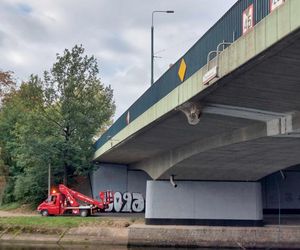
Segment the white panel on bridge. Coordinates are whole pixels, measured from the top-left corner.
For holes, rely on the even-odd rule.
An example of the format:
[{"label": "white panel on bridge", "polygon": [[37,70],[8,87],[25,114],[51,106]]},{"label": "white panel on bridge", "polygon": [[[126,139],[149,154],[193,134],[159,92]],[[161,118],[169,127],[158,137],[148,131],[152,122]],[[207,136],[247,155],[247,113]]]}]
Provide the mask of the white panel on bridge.
[{"label": "white panel on bridge", "polygon": [[261,184],[257,182],[216,182],[194,181],[177,181],[178,187],[174,188],[169,181],[147,181],[146,209],[146,219],[181,219],[204,220],[228,220],[251,221],[260,221],[263,219],[262,210]]}]

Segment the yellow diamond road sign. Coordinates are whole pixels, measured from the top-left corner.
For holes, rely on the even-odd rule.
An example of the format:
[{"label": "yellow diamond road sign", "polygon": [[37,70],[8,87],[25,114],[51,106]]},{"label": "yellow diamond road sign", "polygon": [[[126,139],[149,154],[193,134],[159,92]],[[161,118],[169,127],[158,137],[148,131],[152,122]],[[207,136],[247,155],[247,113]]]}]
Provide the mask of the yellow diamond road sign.
[{"label": "yellow diamond road sign", "polygon": [[178,75],[181,81],[183,81],[185,76],[187,66],[186,68],[186,64],[184,58],[183,60],[182,58],[178,72]]}]

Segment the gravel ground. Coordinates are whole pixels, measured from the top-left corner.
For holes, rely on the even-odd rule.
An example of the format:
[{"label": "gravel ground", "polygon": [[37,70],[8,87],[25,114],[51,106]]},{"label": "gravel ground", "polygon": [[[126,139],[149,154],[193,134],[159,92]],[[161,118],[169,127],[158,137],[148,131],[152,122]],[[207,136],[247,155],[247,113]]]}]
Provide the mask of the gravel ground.
[{"label": "gravel ground", "polygon": [[34,212],[31,213],[27,212],[24,213],[24,212],[7,211],[1,211],[0,209],[0,217],[13,217],[28,216],[39,216],[39,214]]}]

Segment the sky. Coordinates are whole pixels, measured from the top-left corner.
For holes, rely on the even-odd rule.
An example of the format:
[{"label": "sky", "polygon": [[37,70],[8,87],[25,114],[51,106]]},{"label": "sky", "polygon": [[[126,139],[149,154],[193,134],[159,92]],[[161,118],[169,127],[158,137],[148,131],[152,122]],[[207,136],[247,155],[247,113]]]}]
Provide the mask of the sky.
[{"label": "sky", "polygon": [[175,63],[237,0],[114,0],[0,0],[0,15],[1,19],[0,28],[0,70],[12,70],[18,82],[25,81],[29,78],[30,74],[37,74],[41,76],[45,70],[49,70],[55,61],[57,53],[62,54],[65,48],[71,49],[75,44],[82,44],[89,56],[94,55],[98,60],[101,81],[106,86],[110,85],[114,91],[114,97],[116,104],[116,110],[115,119],[127,110],[134,101],[150,87],[151,39],[151,15],[153,10],[174,10],[175,14],[155,13],[154,18],[154,52],[155,56],[154,69],[154,79],[156,80],[168,69],[170,64]]}]

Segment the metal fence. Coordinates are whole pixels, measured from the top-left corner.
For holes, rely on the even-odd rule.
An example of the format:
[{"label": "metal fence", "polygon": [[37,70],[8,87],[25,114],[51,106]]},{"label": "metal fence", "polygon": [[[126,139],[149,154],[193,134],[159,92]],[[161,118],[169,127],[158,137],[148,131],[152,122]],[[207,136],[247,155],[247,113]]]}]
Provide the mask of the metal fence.
[{"label": "metal fence", "polygon": [[134,120],[161,99],[178,86],[181,82],[177,74],[181,60],[183,57],[188,67],[186,71],[185,79],[187,79],[206,64],[207,56],[210,51],[215,50],[218,44],[223,41],[227,41],[230,42],[238,38],[242,35],[242,14],[245,9],[252,4],[254,5],[254,23],[257,23],[269,14],[270,4],[270,0],[239,0],[233,5],[231,9],[208,30],[186,53],[182,58],[181,58],[146,91],[124,114],[120,116],[118,120],[104,133],[94,145],[96,150],[98,149],[127,125],[126,119],[128,111],[130,114],[130,121]]}]

